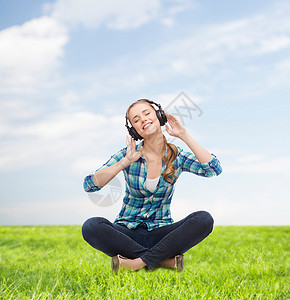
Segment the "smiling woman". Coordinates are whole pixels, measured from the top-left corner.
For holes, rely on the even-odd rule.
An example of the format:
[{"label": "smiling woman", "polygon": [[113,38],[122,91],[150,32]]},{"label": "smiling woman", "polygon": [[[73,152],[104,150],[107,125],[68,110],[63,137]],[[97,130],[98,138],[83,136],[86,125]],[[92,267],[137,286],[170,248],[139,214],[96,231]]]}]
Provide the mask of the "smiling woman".
[{"label": "smiling woman", "polygon": [[[164,175],[165,180],[172,181],[169,177],[170,175],[177,179],[174,173],[174,167],[172,163],[177,156],[178,150],[175,145],[167,142],[166,137],[162,134],[161,127],[166,124],[167,118],[165,113],[159,104],[153,102],[147,99],[140,99],[130,105],[126,113],[126,122],[128,118],[133,126],[133,127],[126,126],[128,129],[130,134],[135,140],[144,139],[144,148],[142,145],[141,150],[143,155],[146,159],[148,172],[147,173],[149,178],[155,177],[160,175],[160,172],[156,171],[156,166],[158,170],[158,164],[155,162],[164,162],[166,168]],[[155,104],[159,108],[156,112],[152,104]],[[142,113],[138,114],[138,109],[142,111]],[[129,117],[134,114],[133,118]]]},{"label": "smiling woman", "polygon": [[[184,253],[207,237],[213,229],[213,218],[207,211],[194,212],[178,222],[174,222],[171,217],[170,206],[174,190],[174,186],[178,178],[183,171],[194,173],[199,176],[210,177],[219,175],[222,171],[221,165],[214,154],[210,154],[193,140],[182,125],[180,121],[171,115],[165,113],[160,105],[147,99],[140,99],[129,106],[126,113],[126,126],[131,137],[126,139],[127,146],[115,154],[101,167],[84,179],[84,188],[86,192],[94,192],[99,190],[104,186],[122,170],[126,181],[126,189],[121,210],[113,223],[103,217],[92,217],[85,221],[82,227],[82,233],[85,240],[93,247],[112,257],[111,266],[113,271],[117,271],[120,266],[134,270],[138,270],[144,267],[152,269],[159,265],[164,267],[182,270],[184,262]],[[171,125],[171,131],[166,124],[166,130],[170,135],[178,137],[187,143],[197,156],[190,152],[185,152],[180,147],[168,143],[160,128],[168,122]],[[139,139],[144,139],[137,147],[134,143]],[[128,127],[127,120],[134,126]],[[155,110],[153,103],[160,108]],[[205,161],[201,163],[196,156]]]}]

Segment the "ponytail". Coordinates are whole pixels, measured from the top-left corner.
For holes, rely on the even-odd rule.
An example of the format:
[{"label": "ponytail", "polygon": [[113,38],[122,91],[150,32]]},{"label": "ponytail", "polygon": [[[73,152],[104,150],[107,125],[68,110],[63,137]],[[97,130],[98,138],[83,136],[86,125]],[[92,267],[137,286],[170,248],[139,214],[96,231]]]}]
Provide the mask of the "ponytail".
[{"label": "ponytail", "polygon": [[[175,172],[175,168],[173,162],[175,159],[178,153],[178,149],[177,148],[174,144],[170,143],[168,143],[166,138],[163,134],[164,144],[163,159],[165,163],[166,167],[166,168],[163,175],[165,180],[171,183],[173,182],[173,179],[169,177],[171,176],[174,177],[175,179],[179,178],[174,174]],[[167,153],[165,157],[165,152],[167,148]]]}]

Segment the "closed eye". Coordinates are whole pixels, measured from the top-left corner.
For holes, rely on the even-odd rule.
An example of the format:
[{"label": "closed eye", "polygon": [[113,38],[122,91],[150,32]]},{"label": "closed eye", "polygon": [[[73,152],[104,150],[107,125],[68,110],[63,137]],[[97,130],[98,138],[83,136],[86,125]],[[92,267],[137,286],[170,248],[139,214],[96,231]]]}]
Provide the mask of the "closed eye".
[{"label": "closed eye", "polygon": [[[133,122],[136,123],[140,120],[138,119],[137,119]],[[149,112],[144,115],[146,115],[150,114],[150,112]]]}]

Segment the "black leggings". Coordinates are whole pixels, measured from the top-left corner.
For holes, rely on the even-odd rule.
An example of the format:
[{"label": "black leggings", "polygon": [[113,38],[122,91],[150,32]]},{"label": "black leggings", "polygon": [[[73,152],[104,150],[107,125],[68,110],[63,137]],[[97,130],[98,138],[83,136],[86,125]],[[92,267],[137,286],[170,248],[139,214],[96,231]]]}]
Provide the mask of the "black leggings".
[{"label": "black leggings", "polygon": [[82,226],[82,234],[84,239],[93,247],[112,257],[119,254],[128,258],[132,259],[140,257],[145,262],[148,269],[152,269],[165,259],[171,258],[178,254],[182,254],[200,242],[212,232],[214,222],[212,216],[207,211],[198,211],[192,213],[180,221],[148,231],[145,222],[133,229],[129,229],[124,225],[113,223],[102,217],[93,217],[86,220]]}]

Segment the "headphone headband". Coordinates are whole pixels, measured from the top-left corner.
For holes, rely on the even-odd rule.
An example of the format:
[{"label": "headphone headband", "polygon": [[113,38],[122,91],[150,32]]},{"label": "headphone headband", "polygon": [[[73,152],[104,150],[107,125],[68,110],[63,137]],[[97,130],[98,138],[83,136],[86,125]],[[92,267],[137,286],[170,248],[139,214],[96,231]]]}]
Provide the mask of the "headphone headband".
[{"label": "headphone headband", "polygon": [[[151,100],[147,99],[140,99],[136,101],[136,103],[140,101],[145,101],[151,104],[156,104],[154,105],[158,106],[159,109],[162,109],[160,104],[158,104]],[[126,124],[128,125],[128,119],[126,115],[125,116],[126,120]],[[130,123],[132,126],[131,122]]]}]

